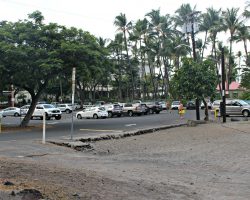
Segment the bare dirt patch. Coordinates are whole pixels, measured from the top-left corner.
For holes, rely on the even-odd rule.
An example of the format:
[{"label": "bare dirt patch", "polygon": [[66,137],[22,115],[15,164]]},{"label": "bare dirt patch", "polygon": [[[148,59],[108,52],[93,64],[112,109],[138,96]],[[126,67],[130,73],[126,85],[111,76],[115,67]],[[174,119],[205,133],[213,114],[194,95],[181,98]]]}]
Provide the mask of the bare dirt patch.
[{"label": "bare dirt patch", "polygon": [[[41,192],[45,199],[132,199],[136,200],[167,199],[173,200],[178,199],[233,199],[248,200],[250,195],[250,173],[249,169],[250,163],[250,126],[249,122],[239,124],[229,123],[225,125],[217,124],[207,124],[194,127],[182,127],[160,131],[149,134],[120,139],[100,141],[92,143],[93,150],[80,152],[62,147],[61,154],[54,152],[53,145],[47,145],[49,153],[33,157],[27,155],[23,158],[0,158],[0,179],[9,181],[15,184],[8,192],[24,189],[35,189]],[[7,186],[2,186],[0,190],[6,191]],[[43,147],[39,145],[38,150]]]}]

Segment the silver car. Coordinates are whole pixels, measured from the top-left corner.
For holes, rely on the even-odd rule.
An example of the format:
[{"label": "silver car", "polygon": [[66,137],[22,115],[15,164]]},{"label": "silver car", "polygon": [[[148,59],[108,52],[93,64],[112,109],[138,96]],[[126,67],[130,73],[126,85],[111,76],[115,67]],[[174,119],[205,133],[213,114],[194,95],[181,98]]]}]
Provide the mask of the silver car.
[{"label": "silver car", "polygon": [[6,108],[2,110],[2,114],[4,117],[7,116],[16,116],[14,117],[20,116],[20,108],[14,107],[9,107],[7,108]]},{"label": "silver car", "polygon": [[[250,105],[245,102],[246,101],[235,99],[231,99],[233,100],[226,100],[226,115],[243,115],[244,117],[248,117],[250,114]],[[212,106],[212,110],[215,111],[215,110],[218,111],[220,110],[220,104],[221,100],[217,100],[216,102],[215,100]]]}]

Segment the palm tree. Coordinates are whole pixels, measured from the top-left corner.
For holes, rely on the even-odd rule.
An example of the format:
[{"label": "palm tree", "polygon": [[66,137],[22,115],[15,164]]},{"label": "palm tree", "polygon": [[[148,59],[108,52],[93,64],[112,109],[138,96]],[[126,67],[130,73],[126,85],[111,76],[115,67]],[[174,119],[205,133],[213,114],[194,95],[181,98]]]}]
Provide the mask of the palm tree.
[{"label": "palm tree", "polygon": [[[140,93],[141,95],[141,90],[143,99],[146,97],[146,92],[147,88],[146,81],[146,73],[145,64],[146,66],[145,50],[144,37],[145,39],[147,34],[148,28],[148,22],[146,18],[142,19],[144,20],[138,20],[133,28],[133,39],[137,41],[136,44],[138,43],[138,51],[135,52],[135,57],[140,61],[139,68],[140,66],[140,71],[141,73],[139,77],[140,79]],[[140,97],[140,95],[138,96]]]},{"label": "palm tree", "polygon": [[[190,22],[190,18],[189,20],[190,15],[196,11],[196,6],[193,8],[192,9],[190,4],[182,4],[180,8],[175,11],[176,15],[173,18],[176,24],[176,26],[179,26],[180,28],[184,28],[185,23],[186,25],[187,27],[187,23]],[[188,32],[187,35],[187,41],[189,44],[189,37]],[[185,31],[186,33],[187,31],[186,29]]]},{"label": "palm tree", "polygon": [[174,16],[174,19],[176,23],[176,25],[182,27],[187,21],[188,16],[197,9],[195,8],[197,7],[191,8],[191,5],[189,4],[182,4],[180,8],[175,11],[176,14],[178,14]]},{"label": "palm tree", "polygon": [[135,86],[133,72],[129,55],[128,50],[127,36],[126,33],[132,28],[132,24],[131,22],[127,22],[127,19],[125,14],[120,13],[120,15],[116,16],[114,23],[114,25],[118,27],[118,31],[121,31],[123,34],[124,45],[126,53],[128,69],[130,72],[131,79],[132,85],[132,101],[134,98],[135,92]]},{"label": "palm tree", "polygon": [[237,81],[240,82],[241,70],[241,62],[242,52],[240,51],[237,52],[238,62],[238,68],[236,69],[237,71]]},{"label": "palm tree", "polygon": [[123,34],[121,33],[119,33],[115,35],[115,40],[110,43],[108,47],[110,49],[111,53],[111,54],[114,58],[114,65],[116,66],[114,74],[114,78],[117,80],[118,84],[118,101],[121,101],[122,99],[122,71],[123,73],[122,66],[123,64],[122,59],[122,50]]},{"label": "palm tree", "polygon": [[212,56],[214,53],[214,59],[218,59],[216,57],[216,39],[218,32],[220,32],[222,29],[222,25],[221,27],[222,20],[220,14],[221,14],[221,10],[215,10],[212,6],[211,8],[207,8],[207,12],[202,15],[201,19],[200,30],[205,32],[205,38],[202,51],[202,59],[204,56],[204,50],[207,44],[207,37],[208,33],[212,41]]},{"label": "palm tree", "polygon": [[245,54],[246,58],[248,54],[247,45],[247,41],[250,40],[250,36],[249,27],[244,25],[243,25],[239,27],[236,31],[235,35],[233,39],[237,42],[241,42],[242,40],[244,47]]},{"label": "palm tree", "polygon": [[247,1],[246,4],[245,9],[243,13],[243,16],[247,18],[250,18],[250,11],[248,9],[250,6],[250,1]]},{"label": "palm tree", "polygon": [[148,52],[148,64],[150,72],[151,81],[153,86],[154,92],[154,98],[156,98],[158,93],[158,83],[156,77],[154,64],[156,64],[159,69],[161,65],[161,64],[159,56],[160,51],[160,47],[161,43],[160,38],[161,26],[162,18],[160,14],[160,10],[159,9],[157,10],[153,10],[145,15],[148,17],[149,17],[149,27],[150,41],[150,43],[148,39],[148,45],[150,45],[150,49]]},{"label": "palm tree", "polygon": [[232,9],[228,9],[224,12],[223,13],[223,19],[225,31],[229,30],[230,36],[229,40],[230,42],[229,59],[228,79],[227,82],[227,88],[229,91],[229,87],[231,80],[233,63],[232,46],[233,38],[237,29],[242,25],[242,20],[240,16],[238,16],[238,14],[239,8],[230,8]]}]

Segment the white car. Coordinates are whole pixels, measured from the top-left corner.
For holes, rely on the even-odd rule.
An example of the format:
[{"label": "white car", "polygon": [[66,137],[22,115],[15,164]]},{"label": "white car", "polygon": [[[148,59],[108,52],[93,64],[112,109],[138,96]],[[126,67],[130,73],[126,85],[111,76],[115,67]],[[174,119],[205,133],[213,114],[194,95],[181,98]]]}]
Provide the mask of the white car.
[{"label": "white car", "polygon": [[173,101],[171,105],[171,109],[175,109],[176,111],[179,107],[180,103],[180,101]]},{"label": "white car", "polygon": [[74,103],[74,107],[73,105],[74,110],[77,110],[81,108],[81,105],[78,103]]},{"label": "white car", "polygon": [[[212,108],[212,104],[209,100],[207,103],[208,109],[211,109]],[[201,109],[204,109],[205,107],[203,101],[201,104]]]},{"label": "white car", "polygon": [[6,116],[4,116],[2,111],[0,111],[0,119],[4,117]]},{"label": "white car", "polygon": [[[38,117],[42,119],[43,117],[44,111],[46,115],[46,119],[48,120],[53,117],[57,120],[60,120],[62,115],[60,109],[54,107],[53,105],[49,104],[38,104],[35,109],[33,113],[31,118]],[[21,107],[21,111],[22,115],[26,115],[29,109],[30,105],[26,105],[26,106]]]},{"label": "white car", "polygon": [[3,117],[8,116],[16,116],[14,117],[20,116],[21,112],[20,113],[20,108],[14,107],[9,107],[2,110],[2,115]]},{"label": "white car", "polygon": [[96,119],[101,118],[106,118],[108,117],[108,113],[104,107],[88,107],[90,108],[85,108],[85,109],[76,113],[76,117],[79,119],[86,118],[92,118]]},{"label": "white car", "polygon": [[45,113],[47,121],[48,120],[53,117],[57,120],[60,120],[61,118],[62,113],[61,113],[60,109],[54,107],[53,105],[49,104],[38,104],[35,109],[33,113],[32,117],[38,117],[42,118],[43,116],[44,111]]},{"label": "white car", "polygon": [[73,109],[71,104],[59,104],[55,107],[61,110],[61,112],[66,112],[67,114],[71,113]]},{"label": "white car", "polygon": [[20,108],[21,115],[26,115],[29,109],[30,105],[25,105],[21,107]]}]

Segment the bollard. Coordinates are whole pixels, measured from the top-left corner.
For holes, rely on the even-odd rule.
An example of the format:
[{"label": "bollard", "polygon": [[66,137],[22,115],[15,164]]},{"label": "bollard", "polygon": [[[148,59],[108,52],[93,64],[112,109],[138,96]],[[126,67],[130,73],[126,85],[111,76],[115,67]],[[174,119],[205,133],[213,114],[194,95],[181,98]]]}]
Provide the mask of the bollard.
[{"label": "bollard", "polygon": [[46,123],[46,115],[44,111],[43,116],[43,138],[42,143],[45,144],[45,133],[46,125],[45,127]]},{"label": "bollard", "polygon": [[218,110],[216,108],[214,111],[214,116],[216,120],[218,116]]},{"label": "bollard", "polygon": [[0,134],[2,131],[2,117],[0,115]]}]

